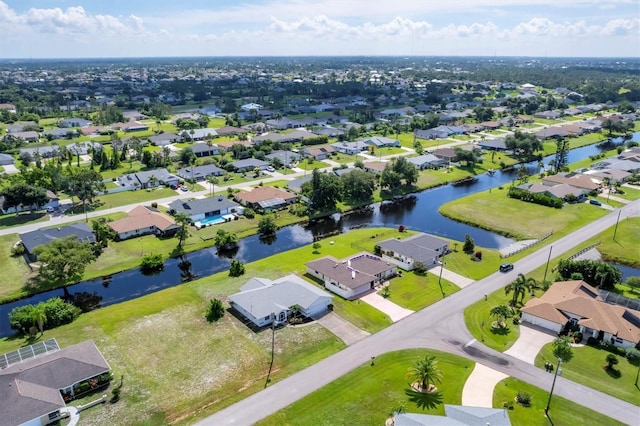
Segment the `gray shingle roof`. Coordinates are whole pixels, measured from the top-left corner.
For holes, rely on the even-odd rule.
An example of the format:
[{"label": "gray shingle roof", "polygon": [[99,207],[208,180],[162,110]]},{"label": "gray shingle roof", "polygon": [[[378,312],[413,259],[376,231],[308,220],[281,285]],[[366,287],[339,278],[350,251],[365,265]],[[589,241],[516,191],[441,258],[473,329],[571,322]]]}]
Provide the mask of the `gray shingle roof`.
[{"label": "gray shingle roof", "polygon": [[376,275],[380,274],[389,270],[396,268],[396,265],[390,264],[378,257],[367,253],[360,253],[341,261],[329,256],[306,263],[306,266],[337,282],[350,289],[356,289],[366,284],[376,280]]},{"label": "gray shingle roof", "polygon": [[212,175],[219,175],[223,174],[224,170],[212,164],[210,165],[204,165],[200,166],[183,168],[178,170],[177,173],[178,176],[184,179],[195,179]]},{"label": "gray shingle roof", "polygon": [[412,259],[419,262],[425,262],[437,255],[442,254],[438,249],[449,244],[445,241],[424,233],[419,233],[403,240],[391,239],[380,242],[378,245],[383,251],[392,251]]},{"label": "gray shingle roof", "polygon": [[25,248],[29,253],[32,253],[34,248],[40,245],[48,243],[57,238],[64,238],[73,235],[77,236],[79,240],[94,243],[95,241],[95,236],[92,230],[83,222],[73,224],[57,228],[41,229],[21,234],[20,237]]},{"label": "gray shingle roof", "polygon": [[236,202],[225,197],[209,197],[209,198],[189,200],[188,201],[182,200],[175,200],[168,205],[170,209],[174,210],[179,213],[184,213],[190,216],[209,213],[239,206]]},{"label": "gray shingle roof", "polygon": [[240,306],[245,310],[253,314],[257,318],[263,318],[275,312],[279,312],[284,308],[288,308],[297,304],[303,309],[308,309],[320,298],[328,297],[333,298],[330,294],[305,281],[301,278],[292,274],[274,281],[260,278],[255,278],[246,283],[241,289],[242,291],[228,297],[232,302]]},{"label": "gray shingle roof", "polygon": [[78,382],[109,371],[110,367],[92,341],[86,341],[75,345],[12,365],[0,371],[0,426],[13,426],[47,414],[66,405],[59,391]]}]

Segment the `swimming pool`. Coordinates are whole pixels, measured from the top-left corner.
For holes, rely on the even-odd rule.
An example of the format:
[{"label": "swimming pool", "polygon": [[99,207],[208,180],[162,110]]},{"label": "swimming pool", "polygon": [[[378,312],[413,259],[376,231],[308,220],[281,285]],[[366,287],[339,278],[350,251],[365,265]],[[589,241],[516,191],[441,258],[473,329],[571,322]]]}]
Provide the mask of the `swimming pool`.
[{"label": "swimming pool", "polygon": [[222,216],[212,216],[201,220],[198,222],[202,225],[213,225],[223,223],[227,222],[226,221]]}]

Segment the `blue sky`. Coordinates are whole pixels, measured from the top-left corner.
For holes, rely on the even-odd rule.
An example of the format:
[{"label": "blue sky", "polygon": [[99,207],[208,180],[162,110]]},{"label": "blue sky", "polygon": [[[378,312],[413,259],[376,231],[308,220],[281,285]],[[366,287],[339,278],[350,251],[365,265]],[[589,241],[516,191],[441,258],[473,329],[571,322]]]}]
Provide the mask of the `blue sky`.
[{"label": "blue sky", "polygon": [[0,58],[47,57],[219,56],[236,55],[395,55],[614,56],[640,57],[640,0],[292,0],[188,0],[184,2],[160,0],[0,0]]}]

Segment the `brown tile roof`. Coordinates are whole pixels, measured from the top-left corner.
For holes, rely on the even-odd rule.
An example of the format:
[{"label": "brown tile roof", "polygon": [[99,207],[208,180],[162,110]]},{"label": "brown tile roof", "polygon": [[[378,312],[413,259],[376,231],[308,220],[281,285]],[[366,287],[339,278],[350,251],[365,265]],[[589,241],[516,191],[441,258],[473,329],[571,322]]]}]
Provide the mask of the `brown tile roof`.
[{"label": "brown tile roof", "polygon": [[636,343],[640,341],[640,328],[636,324],[640,323],[640,312],[620,306],[609,304],[603,301],[596,289],[583,281],[567,281],[554,283],[540,298],[531,298],[520,311],[557,323],[564,324],[568,319],[562,312],[568,313],[581,318],[578,323],[591,329],[604,331],[627,341]]},{"label": "brown tile roof", "polygon": [[235,198],[244,202],[247,203],[253,204],[277,198],[281,198],[286,201],[297,197],[296,195],[279,189],[267,186],[258,186],[247,192],[240,192],[235,194]]},{"label": "brown tile roof", "polygon": [[154,209],[143,206],[138,206],[128,212],[128,217],[108,223],[108,224],[116,233],[123,233],[154,226],[163,232],[177,225],[174,220],[174,219]]},{"label": "brown tile roof", "polygon": [[559,184],[563,183],[568,184],[575,187],[590,190],[596,190],[600,188],[600,184],[594,183],[592,179],[586,175],[579,174],[571,175],[560,173],[559,174],[547,176],[548,177],[543,178],[543,182],[557,183]]},{"label": "brown tile roof", "polygon": [[231,141],[219,142],[215,143],[220,147],[224,148],[226,150],[230,150],[232,146],[238,144],[247,147],[253,146],[253,142],[249,141],[243,141],[237,140],[235,141]]},{"label": "brown tile roof", "polygon": [[364,168],[367,170],[372,170],[377,172],[381,172],[386,168],[387,164],[391,164],[388,162],[383,162],[375,161],[373,162],[368,162],[364,163]]}]

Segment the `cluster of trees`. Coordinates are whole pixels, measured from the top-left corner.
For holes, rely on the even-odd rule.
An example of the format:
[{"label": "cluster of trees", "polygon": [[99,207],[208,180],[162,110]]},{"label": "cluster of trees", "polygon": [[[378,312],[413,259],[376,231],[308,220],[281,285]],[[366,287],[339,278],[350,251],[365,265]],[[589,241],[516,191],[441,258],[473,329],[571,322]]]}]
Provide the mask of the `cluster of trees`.
[{"label": "cluster of trees", "polygon": [[529,202],[555,208],[562,208],[563,200],[543,193],[533,193],[529,191],[513,186],[509,188],[508,193],[507,192],[508,197],[518,199],[527,202]]},{"label": "cluster of trees", "polygon": [[505,145],[507,149],[512,150],[517,157],[524,160],[531,158],[535,152],[542,149],[542,145],[541,141],[537,139],[535,135],[531,133],[525,133],[519,130],[516,130],[513,135],[510,135],[505,138]]},{"label": "cluster of trees", "polygon": [[614,132],[619,133],[628,133],[634,131],[634,122],[630,120],[623,120],[615,121],[610,118],[606,118],[602,123],[602,129],[606,130],[611,137]]},{"label": "cluster of trees", "polygon": [[185,119],[181,118],[177,119],[175,123],[177,128],[180,130],[190,130],[200,128],[206,128],[209,123],[209,117],[202,115],[195,119]]},{"label": "cluster of trees", "polygon": [[592,286],[604,289],[613,289],[616,283],[620,282],[622,278],[622,273],[620,269],[605,262],[590,260],[573,260],[563,259],[558,264],[558,274],[562,280],[583,280]]},{"label": "cluster of trees", "polygon": [[81,310],[73,305],[65,302],[59,296],[34,305],[26,305],[19,307],[13,308],[9,314],[10,327],[18,333],[35,335],[38,330],[41,334],[46,329],[51,329],[61,325],[70,323],[76,319],[80,314]]},{"label": "cluster of trees", "polygon": [[14,185],[6,187],[0,192],[0,196],[4,196],[4,208],[7,209],[22,206],[28,206],[31,208],[38,209],[49,201],[44,188],[36,186],[32,186],[24,182],[20,182]]},{"label": "cluster of trees", "polygon": [[53,240],[48,243],[37,246],[33,251],[41,265],[34,282],[37,286],[56,287],[80,281],[82,279],[86,266],[96,259],[96,253],[93,246],[89,242],[81,241],[74,235],[63,238],[58,238]]},{"label": "cluster of trees", "polygon": [[409,163],[405,157],[397,157],[387,164],[380,176],[380,186],[392,190],[399,187],[404,183],[405,186],[411,186],[417,182],[419,175],[418,171],[413,164]]}]

